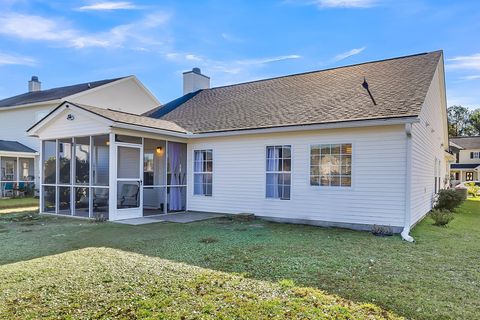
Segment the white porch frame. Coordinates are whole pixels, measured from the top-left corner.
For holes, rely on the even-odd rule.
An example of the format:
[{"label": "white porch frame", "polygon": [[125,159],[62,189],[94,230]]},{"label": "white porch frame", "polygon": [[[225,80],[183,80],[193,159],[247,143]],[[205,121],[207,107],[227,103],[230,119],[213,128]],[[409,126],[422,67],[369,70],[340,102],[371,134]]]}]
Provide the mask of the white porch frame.
[{"label": "white porch frame", "polygon": [[[0,172],[0,198],[5,196],[4,193],[4,183],[12,183],[17,186],[21,183],[35,183],[35,157],[39,154],[35,153],[21,152],[16,152],[0,151],[0,170],[2,167],[2,161],[6,158],[12,158],[16,160],[15,176],[13,180],[3,180],[3,172]],[[32,159],[33,180],[26,180],[19,178],[21,177],[20,172],[22,168],[20,166],[20,159]]]}]

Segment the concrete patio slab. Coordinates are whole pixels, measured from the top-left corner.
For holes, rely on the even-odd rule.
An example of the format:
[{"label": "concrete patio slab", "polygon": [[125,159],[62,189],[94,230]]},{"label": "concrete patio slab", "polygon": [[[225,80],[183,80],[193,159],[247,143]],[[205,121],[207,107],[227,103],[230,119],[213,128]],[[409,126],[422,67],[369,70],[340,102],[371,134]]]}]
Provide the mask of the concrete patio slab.
[{"label": "concrete patio slab", "polygon": [[188,212],[184,213],[178,213],[161,215],[144,217],[135,218],[113,221],[120,224],[135,225],[141,225],[155,223],[164,222],[183,223],[187,223],[200,221],[217,218],[224,217],[227,215],[223,214],[213,213],[195,212]]},{"label": "concrete patio slab", "polygon": [[149,217],[149,219],[153,219],[167,222],[182,223],[186,223],[200,221],[217,218],[224,217],[227,215],[223,214],[213,213],[197,212],[188,212],[184,213],[179,213],[163,215]]}]

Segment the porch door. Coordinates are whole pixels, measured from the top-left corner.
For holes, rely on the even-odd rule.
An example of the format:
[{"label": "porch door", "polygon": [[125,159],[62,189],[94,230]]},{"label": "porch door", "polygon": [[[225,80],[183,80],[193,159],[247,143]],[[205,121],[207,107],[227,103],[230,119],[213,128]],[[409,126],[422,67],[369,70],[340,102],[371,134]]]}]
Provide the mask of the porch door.
[{"label": "porch door", "polygon": [[116,213],[117,219],[125,219],[138,217],[142,217],[143,197],[143,183],[142,179],[143,169],[143,151],[143,147],[130,144],[116,143],[117,151],[117,208]]}]

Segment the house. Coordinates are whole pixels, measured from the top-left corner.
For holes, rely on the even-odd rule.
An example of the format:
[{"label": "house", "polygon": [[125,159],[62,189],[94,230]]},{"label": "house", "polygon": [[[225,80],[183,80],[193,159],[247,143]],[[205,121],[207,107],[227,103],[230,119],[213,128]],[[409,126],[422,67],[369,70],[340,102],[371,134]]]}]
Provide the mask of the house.
[{"label": "house", "polygon": [[458,137],[450,138],[450,149],[455,155],[455,163],[450,164],[451,181],[452,187],[460,183],[468,181],[476,181],[480,180],[480,136],[473,136],[471,137]]},{"label": "house", "polygon": [[0,197],[10,195],[14,186],[39,185],[39,158],[40,142],[37,138],[28,136],[26,130],[45,116],[62,102],[66,100],[79,103],[93,104],[101,108],[108,108],[140,114],[158,105],[158,101],[143,85],[135,76],[131,76],[113,79],[103,80],[43,90],[39,78],[34,75],[28,83],[28,92],[23,94],[0,100],[0,161],[1,165],[0,188]]},{"label": "house", "polygon": [[42,183],[41,212],[86,217],[102,216],[115,220],[186,211],[198,211],[228,213],[252,213],[262,218],[277,221],[370,230],[373,225],[387,226],[411,242],[409,231],[432,207],[435,194],[448,183],[448,142],[443,52],[437,51],[402,57],[219,87],[210,88],[210,79],[197,68],[184,74],[184,96],[141,115],[102,109],[95,106],[67,101],[29,129],[28,133],[42,140]]}]

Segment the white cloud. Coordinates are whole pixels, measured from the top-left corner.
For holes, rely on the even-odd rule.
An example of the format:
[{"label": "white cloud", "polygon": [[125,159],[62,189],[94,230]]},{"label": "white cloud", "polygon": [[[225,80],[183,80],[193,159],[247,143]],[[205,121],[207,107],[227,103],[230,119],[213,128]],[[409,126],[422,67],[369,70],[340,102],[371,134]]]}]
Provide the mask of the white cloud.
[{"label": "white cloud", "polygon": [[57,45],[76,48],[99,47],[108,48],[123,47],[127,42],[130,46],[135,47],[149,45],[162,45],[163,41],[158,40],[154,35],[150,36],[152,30],[158,27],[166,25],[170,18],[169,14],[162,12],[156,12],[148,15],[139,21],[114,27],[106,31],[94,33],[87,33],[78,29],[68,26],[68,23],[60,19],[49,19],[35,15],[27,15],[12,13],[0,15],[0,34],[27,40],[34,40],[55,42]]},{"label": "white cloud", "polygon": [[12,55],[5,53],[0,52],[0,66],[5,65],[23,65],[32,66],[36,64],[38,62],[34,59],[29,57],[24,56]]},{"label": "white cloud", "polygon": [[332,60],[332,62],[337,62],[345,59],[355,55],[359,54],[365,50],[366,48],[367,47],[363,47],[359,48],[355,48],[345,52],[339,54],[335,56]]},{"label": "white cloud", "polygon": [[472,80],[476,80],[480,79],[480,75],[471,75],[467,76],[461,77],[462,80],[470,81]]},{"label": "white cloud", "polygon": [[122,10],[126,10],[137,9],[138,7],[132,3],[131,2],[121,1],[117,2],[113,1],[109,2],[100,2],[80,7],[76,10],[83,11],[103,11]]},{"label": "white cloud", "polygon": [[300,59],[301,57],[302,56],[295,54],[291,54],[293,55],[287,55],[272,57],[260,58],[252,59],[238,60],[234,63],[241,65],[260,65],[269,63],[282,61],[294,59]]},{"label": "white cloud", "polygon": [[316,6],[321,9],[336,8],[368,8],[373,7],[378,5],[380,0],[285,0],[284,3],[306,5],[312,5]]},{"label": "white cloud", "polygon": [[223,32],[222,34],[221,32],[221,37],[225,40],[231,42],[242,42],[245,40],[241,38],[229,33]]},{"label": "white cloud", "polygon": [[468,56],[459,56],[449,59],[447,59],[448,62],[447,67],[453,69],[477,70],[480,70],[480,53],[476,53]]},{"label": "white cloud", "polygon": [[375,6],[378,2],[375,0],[315,0],[315,4],[321,8],[366,8]]},{"label": "white cloud", "polygon": [[75,31],[70,29],[63,23],[61,21],[44,18],[40,16],[11,13],[7,14],[0,14],[0,34],[4,34],[9,36],[16,37],[23,39],[38,40],[61,41],[74,37]]}]

